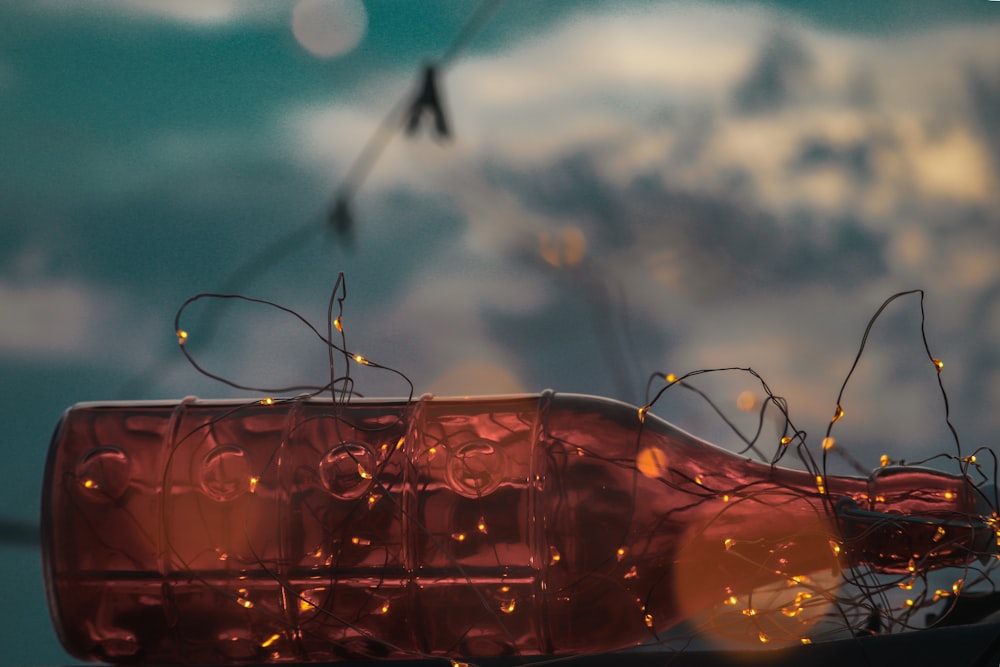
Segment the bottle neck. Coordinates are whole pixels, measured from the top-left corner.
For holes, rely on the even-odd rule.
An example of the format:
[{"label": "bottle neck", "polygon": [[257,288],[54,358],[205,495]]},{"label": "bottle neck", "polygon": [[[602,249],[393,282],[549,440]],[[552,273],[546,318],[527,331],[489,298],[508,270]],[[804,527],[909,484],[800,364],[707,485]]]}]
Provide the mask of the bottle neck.
[{"label": "bottle neck", "polygon": [[[558,590],[558,569],[571,562],[581,568],[565,579],[579,597],[581,572],[594,572],[642,601],[642,610],[658,628],[662,618],[685,619],[770,586],[798,586],[809,578],[827,578],[835,586],[843,568],[867,566],[882,572],[901,573],[962,565],[992,552],[995,534],[982,517],[975,488],[967,478],[918,468],[888,468],[865,478],[822,476],[751,461],[693,437],[652,415],[639,415],[632,406],[580,396],[555,395],[544,420],[551,474],[562,486],[547,491],[547,538],[565,557],[549,571]],[[593,585],[606,598],[619,589],[609,585],[606,590]]]}]

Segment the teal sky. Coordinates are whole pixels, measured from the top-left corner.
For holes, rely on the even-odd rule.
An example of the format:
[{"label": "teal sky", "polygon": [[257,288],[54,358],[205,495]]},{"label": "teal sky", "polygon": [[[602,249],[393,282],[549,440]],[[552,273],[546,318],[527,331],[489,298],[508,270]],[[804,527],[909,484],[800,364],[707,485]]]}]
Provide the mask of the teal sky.
[{"label": "teal sky", "polygon": [[[331,198],[368,138],[397,102],[411,96],[422,65],[441,57],[473,11],[473,3],[327,0],[334,10],[364,8],[356,46],[338,57],[316,57],[295,38],[292,2],[98,0],[86,3],[48,0],[0,4],[0,377],[9,479],[0,489],[0,520],[29,531],[36,524],[47,440],[63,409],[77,401],[232,395],[185,366],[174,348],[173,313],[186,297],[229,284],[259,252],[269,258],[235,288],[297,308],[319,323],[337,272],[347,273],[347,333],[359,352],[406,372],[421,391],[452,394],[563,389],[639,401],[647,373],[747,364],[760,371],[811,433],[820,433],[868,318],[885,298],[900,289],[927,289],[928,338],[944,366],[954,420],[967,446],[993,445],[1000,419],[1000,115],[1000,2],[503,2],[441,79],[454,139],[395,136],[353,199],[354,241],[350,246],[324,222]],[[848,399],[842,442],[867,466],[885,453],[912,460],[950,449],[933,372],[922,356],[915,302],[896,305],[879,325]],[[274,312],[238,308],[218,314],[219,335],[203,343],[192,312],[192,348],[213,371],[253,384],[317,381],[326,353]],[[8,661],[32,666],[68,663],[48,623],[37,546],[0,544],[3,572],[0,635]],[[702,406],[676,401],[661,412],[690,431],[726,446],[724,429]],[[719,378],[704,387],[726,407],[749,385],[744,378]],[[368,395],[399,394],[390,377],[359,377]],[[299,227],[307,231],[284,255],[273,244]]]}]

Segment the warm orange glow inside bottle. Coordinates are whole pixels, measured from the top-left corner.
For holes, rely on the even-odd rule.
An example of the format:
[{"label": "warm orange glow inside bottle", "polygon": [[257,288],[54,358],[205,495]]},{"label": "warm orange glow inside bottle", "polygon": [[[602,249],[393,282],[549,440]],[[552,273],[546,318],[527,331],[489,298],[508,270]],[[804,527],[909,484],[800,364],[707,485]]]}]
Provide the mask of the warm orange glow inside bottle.
[{"label": "warm orange glow inside bottle", "polygon": [[825,605],[823,591],[846,569],[863,567],[908,577],[912,571],[963,565],[994,552],[996,539],[969,479],[924,469],[881,466],[868,478],[822,477],[754,462],[708,444],[635,407],[594,397],[550,393],[483,399],[358,400],[336,405],[320,400],[80,404],[67,411],[56,431],[49,456],[43,502],[44,557],[50,606],[60,639],[73,656],[95,660],[179,664],[215,664],[445,657],[454,662],[476,657],[584,653],[624,648],[654,641],[671,627],[694,619],[720,627],[737,617],[755,644],[812,643],[803,620]]}]

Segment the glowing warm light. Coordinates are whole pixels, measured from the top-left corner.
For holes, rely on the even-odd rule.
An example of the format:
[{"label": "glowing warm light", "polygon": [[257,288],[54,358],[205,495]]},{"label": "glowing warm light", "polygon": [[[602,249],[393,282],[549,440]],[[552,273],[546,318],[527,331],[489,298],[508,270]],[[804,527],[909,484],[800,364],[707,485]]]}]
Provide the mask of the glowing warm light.
[{"label": "glowing warm light", "polygon": [[587,240],[580,228],[573,227],[564,230],[556,237],[546,231],[539,232],[540,254],[547,263],[556,268],[574,266],[582,261],[586,253]]},{"label": "glowing warm light", "polygon": [[758,638],[761,643],[768,643],[770,640],[768,636],[762,631],[760,631],[758,635]]},{"label": "glowing warm light", "polygon": [[946,530],[942,527],[938,525],[935,535],[933,539],[934,542],[939,542],[946,534]]},{"label": "glowing warm light", "polygon": [[817,488],[820,494],[824,494],[825,490],[824,479],[822,475],[817,475],[815,478]]},{"label": "glowing warm light", "polygon": [[968,456],[963,458],[962,461],[968,463],[975,463],[976,461],[976,456],[974,455],[970,455]]},{"label": "glowing warm light", "polygon": [[253,603],[247,597],[249,592],[244,588],[240,588],[238,591],[237,603],[244,607],[244,608],[249,609],[253,607]]},{"label": "glowing warm light", "polygon": [[640,423],[644,423],[645,417],[649,409],[649,406],[643,406],[638,409],[638,416]]},{"label": "glowing warm light", "polygon": [[179,345],[183,346],[188,338],[188,333],[183,330],[178,330],[176,333],[178,340]]},{"label": "glowing warm light", "polygon": [[913,599],[907,599],[904,603],[906,607],[913,607],[915,603]]},{"label": "glowing warm light", "polygon": [[561,560],[561,555],[557,548],[553,545],[550,545],[549,549],[550,559],[549,564],[554,565]]},{"label": "glowing warm light", "polygon": [[668,383],[673,383],[677,381],[677,377],[673,373],[670,373],[666,374],[665,378]]},{"label": "glowing warm light", "polygon": [[890,461],[889,457],[885,454],[882,454],[880,458],[880,466],[883,467],[889,466],[888,465]]},{"label": "glowing warm light", "polygon": [[788,436],[785,436],[780,439],[780,443],[782,446],[786,446],[792,441],[792,437]]},{"label": "glowing warm light", "polygon": [[824,451],[828,451],[834,447],[836,443],[835,438],[827,436],[822,441],[822,448]]},{"label": "glowing warm light", "polygon": [[949,491],[945,491],[943,495],[944,495],[944,498],[949,500],[954,499],[955,495],[953,492]]},{"label": "glowing warm light", "polygon": [[334,328],[339,332],[343,332],[343,326],[340,318],[338,317],[334,319],[333,324]]},{"label": "glowing warm light", "polygon": [[808,645],[812,643],[811,639],[807,637],[803,637],[799,639],[802,645]]},{"label": "glowing warm light", "polygon": [[728,494],[724,494],[722,497],[723,502],[727,502],[728,503],[730,499],[730,497]]},{"label": "glowing warm light", "polygon": [[833,418],[831,419],[831,423],[835,423],[841,419],[844,415],[844,411],[839,403],[837,404]]},{"label": "glowing warm light", "polygon": [[964,583],[964,578],[960,578],[953,583],[952,588],[952,592],[956,595],[958,595]]},{"label": "glowing warm light", "polygon": [[396,446],[395,444],[395,449],[398,450],[404,445],[405,441],[405,436],[401,436],[397,441]]},{"label": "glowing warm light", "polygon": [[260,400],[260,404],[264,406],[273,406],[274,402],[273,398],[269,397],[266,397]]},{"label": "glowing warm light", "polygon": [[756,407],[757,400],[755,394],[749,390],[745,390],[738,395],[736,401],[737,409],[743,412],[748,412],[752,410]]},{"label": "glowing warm light", "polygon": [[660,478],[667,472],[669,460],[666,453],[661,449],[657,447],[648,447],[639,452],[636,461],[636,466],[641,473],[648,478]]},{"label": "glowing warm light", "polygon": [[355,362],[361,365],[365,365],[366,366],[371,364],[365,357],[360,354],[356,354],[353,358]]},{"label": "glowing warm light", "polygon": [[912,590],[914,583],[914,579],[907,580],[909,581],[898,583],[899,587],[903,590]]},{"label": "glowing warm light", "polygon": [[546,230],[539,233],[540,254],[545,261],[552,266],[559,268],[561,261],[558,248],[551,235]]},{"label": "glowing warm light", "polygon": [[563,231],[563,239],[564,257],[566,266],[574,266],[580,263],[586,254],[587,244],[586,238],[582,231],[576,227],[571,227]]},{"label": "glowing warm light", "polygon": [[944,365],[942,361],[936,358],[932,358],[932,362],[936,368],[939,373],[942,371]]},{"label": "glowing warm light", "polygon": [[829,540],[828,542],[831,550],[834,555],[835,556],[839,557],[841,550],[841,546],[837,542],[833,540]]},{"label": "glowing warm light", "polygon": [[[234,632],[261,658],[297,650],[298,632],[266,623],[246,634],[234,604],[269,618],[275,605],[255,586],[255,599],[231,587],[269,580],[272,567],[294,583],[283,605],[302,626],[346,618],[387,644],[410,632],[401,615],[420,612],[431,623],[458,598],[427,595],[427,606],[407,610],[386,600],[400,578],[401,546],[443,549],[427,572],[413,579],[412,588],[440,583],[464,586],[474,576],[482,601],[514,624],[509,651],[531,648],[513,641],[532,632],[545,608],[533,593],[520,605],[525,576],[553,593],[545,604],[557,610],[578,602],[574,591],[594,590],[594,620],[607,613],[622,613],[639,639],[647,635],[636,620],[660,630],[683,620],[702,630],[739,623],[739,636],[753,641],[760,630],[771,644],[799,641],[815,622],[834,617],[831,608],[860,599],[858,590],[838,588],[844,567],[869,567],[895,575],[872,584],[894,624],[904,598],[890,587],[941,566],[953,568],[972,560],[967,543],[982,551],[995,537],[975,506],[976,487],[959,477],[907,469],[897,462],[891,475],[851,478],[834,476],[827,491],[868,505],[878,484],[893,490],[878,520],[859,510],[840,545],[832,499],[809,488],[809,475],[822,491],[826,481],[821,469],[792,472],[750,462],[699,444],[653,418],[643,430],[633,419],[637,408],[617,405],[606,415],[579,396],[506,399],[477,408],[473,399],[420,399],[403,409],[400,402],[328,405],[277,396],[277,407],[254,411],[254,401],[183,403],[180,426],[169,409],[86,410],[87,420],[62,430],[92,438],[64,453],[69,465],[54,475],[55,500],[74,511],[55,529],[70,530],[78,510],[106,509],[108,521],[119,518],[122,507],[79,489],[110,486],[108,469],[79,468],[80,453],[102,443],[95,437],[134,437],[136,449],[147,446],[149,422],[159,429],[164,459],[178,451],[176,469],[155,492],[167,497],[182,482],[184,492],[206,486],[200,464],[224,443],[239,442],[258,461],[218,477],[241,493],[255,492],[267,467],[269,478],[261,497],[219,506],[197,496],[162,531],[179,561],[191,566],[185,586],[204,586],[205,624],[221,590],[222,620],[205,639],[226,644]],[[433,629],[424,650],[448,658],[464,637],[494,636],[497,619],[484,614],[451,620]],[[448,494],[464,476],[515,480],[523,487],[515,494],[470,493],[458,506]],[[315,477],[318,456],[332,444],[342,467],[333,471],[346,490],[326,495]],[[932,597],[953,599],[962,584],[942,581],[913,593],[914,611],[929,604]],[[507,458],[466,459],[467,467],[453,465],[465,442],[484,441]],[[537,466],[539,436],[560,439],[555,465]],[[288,542],[281,522],[290,512],[307,512],[305,533]],[[408,451],[393,455],[391,433],[415,433]],[[642,604],[661,587],[671,594],[649,609]],[[969,501],[962,507],[941,503],[946,492]],[[926,502],[932,519],[908,518]],[[690,488],[704,483],[698,470],[707,470],[714,488]],[[305,456],[288,458],[288,450],[288,443],[301,446]],[[305,506],[292,496],[295,487],[309,494]],[[205,525],[188,537],[183,531],[191,521]],[[601,648],[586,636],[574,647]],[[789,427],[790,439],[804,443],[803,433]],[[616,530],[623,520],[643,530]],[[505,517],[505,505],[522,509]],[[439,452],[428,465],[432,442]],[[609,497],[589,495],[596,486]],[[118,567],[117,551],[106,567]],[[380,513],[363,511],[380,502]],[[242,543],[254,548],[249,561]],[[114,570],[108,584],[120,585]],[[542,407],[558,418],[538,415]],[[643,481],[636,471],[658,478]],[[588,461],[573,456],[578,447]],[[341,594],[353,586],[359,595]]]}]

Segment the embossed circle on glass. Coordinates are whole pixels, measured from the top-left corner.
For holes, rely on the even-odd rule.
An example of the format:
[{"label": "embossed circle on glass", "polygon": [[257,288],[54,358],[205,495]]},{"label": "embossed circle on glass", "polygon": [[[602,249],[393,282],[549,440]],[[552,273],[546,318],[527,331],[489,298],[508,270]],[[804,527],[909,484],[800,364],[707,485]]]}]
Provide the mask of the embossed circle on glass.
[{"label": "embossed circle on glass", "polygon": [[449,486],[460,495],[470,498],[478,498],[489,494],[496,490],[504,478],[505,461],[503,451],[496,443],[485,439],[470,442],[460,446],[451,451],[446,465],[446,475]]},{"label": "embossed circle on glass", "polygon": [[217,645],[225,656],[233,660],[242,661],[247,661],[258,659],[261,654],[261,650],[258,646],[258,643],[246,636],[247,631],[241,628],[233,631],[221,634]]},{"label": "embossed circle on glass", "polygon": [[198,475],[200,488],[209,497],[219,502],[228,502],[234,500],[250,490],[252,476],[249,458],[241,447],[234,444],[229,444],[216,447],[206,454],[202,460]]},{"label": "embossed circle on glass", "polygon": [[104,638],[99,641],[97,645],[96,652],[104,659],[111,662],[132,660],[140,653],[140,646],[134,635],[130,633],[115,633],[115,636]]},{"label": "embossed circle on glass", "polygon": [[127,454],[118,446],[103,446],[94,449],[87,453],[78,464],[75,471],[78,484],[89,499],[112,501],[119,499],[128,487],[130,482],[130,463]]},{"label": "embossed circle on glass", "polygon": [[355,499],[366,493],[372,484],[376,468],[376,458],[374,453],[365,443],[355,442],[344,442],[328,450],[319,463],[320,480],[325,488],[335,497],[346,500]]}]

